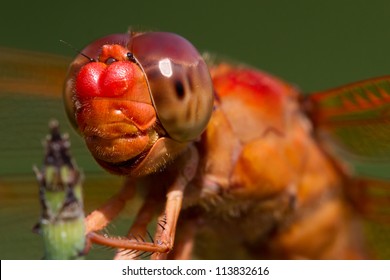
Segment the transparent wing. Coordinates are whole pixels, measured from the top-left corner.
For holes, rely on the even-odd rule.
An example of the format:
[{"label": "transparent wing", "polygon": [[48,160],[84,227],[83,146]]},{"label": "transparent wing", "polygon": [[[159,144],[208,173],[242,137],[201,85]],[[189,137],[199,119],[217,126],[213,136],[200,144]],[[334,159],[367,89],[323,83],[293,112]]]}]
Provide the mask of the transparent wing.
[{"label": "transparent wing", "polygon": [[349,185],[346,189],[349,197],[361,214],[366,217],[376,221],[383,222],[390,224],[390,182],[382,180],[361,177],[350,179]]},{"label": "transparent wing", "polygon": [[344,159],[347,164],[352,168],[354,177],[345,188],[365,216],[390,223],[390,99],[390,75],[359,82],[334,89],[309,95],[305,101],[310,116],[313,122],[315,132],[319,140],[329,152],[334,154],[340,160]]},{"label": "transparent wing", "polygon": [[94,163],[81,140],[75,133],[73,129],[69,126],[62,101],[62,90],[68,66],[71,62],[71,58],[35,52],[0,48],[0,147],[0,178],[17,176],[21,174],[30,175],[33,163],[39,165],[42,160],[42,146],[41,142],[47,133],[47,125],[51,117],[59,120],[62,130],[71,133],[72,150],[76,153],[77,160],[85,172],[100,172],[100,168]]},{"label": "transparent wing", "polygon": [[363,160],[383,160],[390,161],[390,76],[378,78],[364,81],[327,91],[312,94],[308,97],[312,105],[311,116],[313,120],[317,131],[322,138],[328,139],[340,147],[339,148],[352,155]]},{"label": "transparent wing", "polygon": [[64,79],[68,66],[71,61],[70,58],[59,56],[40,53],[36,52],[22,51],[4,48],[0,48],[0,90],[1,94],[8,93],[22,93],[28,95],[34,95],[60,98]]},{"label": "transparent wing", "polygon": [[45,134],[45,124],[52,118],[59,118],[63,124],[61,98],[62,84],[61,79],[63,80],[66,74],[67,65],[69,59],[37,53],[0,48],[0,53],[0,125],[1,137],[0,141],[2,149],[0,151],[1,164],[0,169],[0,176],[22,174],[30,174],[32,164],[39,164],[39,156],[41,149],[41,139]]}]

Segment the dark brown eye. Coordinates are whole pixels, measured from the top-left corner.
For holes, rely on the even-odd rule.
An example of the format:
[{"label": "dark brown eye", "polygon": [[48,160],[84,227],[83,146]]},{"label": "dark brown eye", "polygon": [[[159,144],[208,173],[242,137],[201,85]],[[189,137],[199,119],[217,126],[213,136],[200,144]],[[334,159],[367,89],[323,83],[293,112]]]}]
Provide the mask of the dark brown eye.
[{"label": "dark brown eye", "polygon": [[206,64],[201,56],[192,44],[185,39],[175,34],[169,33],[158,33],[145,33],[137,35],[129,41],[128,47],[145,72],[149,85],[151,91],[151,95],[158,117],[164,128],[171,138],[178,141],[189,141],[198,137],[206,127],[211,115],[213,103],[213,90],[211,78]]}]

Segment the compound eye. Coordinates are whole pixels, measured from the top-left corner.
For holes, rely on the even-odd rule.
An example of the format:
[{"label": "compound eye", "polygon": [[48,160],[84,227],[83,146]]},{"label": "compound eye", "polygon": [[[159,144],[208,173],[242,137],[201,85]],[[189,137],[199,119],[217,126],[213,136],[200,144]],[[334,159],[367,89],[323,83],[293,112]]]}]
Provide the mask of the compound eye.
[{"label": "compound eye", "polygon": [[158,32],[159,33],[145,33],[133,37],[128,46],[143,69],[147,78],[151,92],[151,96],[159,119],[163,127],[171,138],[181,142],[193,140],[199,136],[205,128],[211,116],[213,101],[213,87],[208,68],[203,59],[194,46],[185,39],[175,34]]}]

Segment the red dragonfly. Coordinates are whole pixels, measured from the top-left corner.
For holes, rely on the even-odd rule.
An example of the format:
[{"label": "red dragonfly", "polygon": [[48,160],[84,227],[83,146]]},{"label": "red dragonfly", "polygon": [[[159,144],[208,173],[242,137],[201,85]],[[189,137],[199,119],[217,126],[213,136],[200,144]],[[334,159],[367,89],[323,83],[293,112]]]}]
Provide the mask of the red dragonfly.
[{"label": "red dragonfly", "polygon": [[[365,245],[361,217],[366,216],[385,223],[389,221],[389,186],[386,181],[360,176],[355,171],[355,167],[368,162],[378,166],[390,158],[390,136],[388,110],[390,102],[390,77],[380,77],[305,96],[295,87],[272,75],[247,66],[220,61],[201,55],[189,41],[175,34],[159,32],[141,33],[132,32],[125,34],[114,34],[95,41],[82,50],[67,69],[68,59],[40,54],[2,49],[0,59],[0,89],[2,101],[17,99],[20,93],[41,98],[59,97],[63,87],[65,108],[71,123],[81,136],[96,162],[109,172],[126,177],[123,188],[86,218],[88,239],[93,243],[119,249],[115,258],[138,258],[141,252],[149,252],[154,259],[220,258],[327,259],[354,259],[375,257]],[[141,191],[144,200],[125,238],[112,237],[100,233],[122,210],[127,202]],[[150,223],[157,227],[153,237],[146,228]],[[12,137],[18,140],[19,129]],[[33,114],[28,121],[35,122]],[[9,114],[15,113],[10,106]]]}]

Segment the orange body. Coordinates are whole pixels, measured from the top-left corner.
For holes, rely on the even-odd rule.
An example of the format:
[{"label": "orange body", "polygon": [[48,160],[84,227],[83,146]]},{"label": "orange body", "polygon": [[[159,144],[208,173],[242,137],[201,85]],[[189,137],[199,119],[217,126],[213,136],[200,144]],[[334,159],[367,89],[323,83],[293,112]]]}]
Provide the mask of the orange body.
[{"label": "orange body", "polygon": [[342,187],[343,181],[337,170],[312,137],[311,125],[298,104],[298,93],[294,88],[280,80],[267,74],[252,69],[221,64],[212,68],[211,72],[217,98],[211,120],[199,143],[195,144],[200,153],[200,163],[195,178],[185,190],[182,211],[177,230],[179,238],[182,229],[187,229],[186,223],[196,222],[196,242],[195,256],[202,258],[279,258],[339,259],[368,257],[362,247],[359,224],[344,197]]}]

